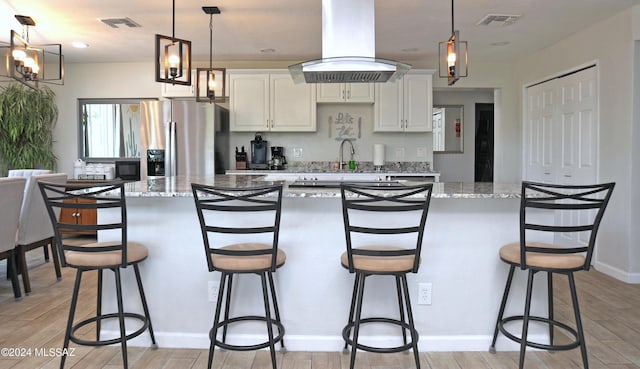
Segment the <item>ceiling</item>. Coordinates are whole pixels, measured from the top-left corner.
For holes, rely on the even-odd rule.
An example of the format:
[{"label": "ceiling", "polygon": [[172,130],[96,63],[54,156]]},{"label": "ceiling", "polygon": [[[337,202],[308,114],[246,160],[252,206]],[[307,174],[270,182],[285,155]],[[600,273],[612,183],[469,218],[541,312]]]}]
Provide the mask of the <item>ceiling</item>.
[{"label": "ceiling", "polygon": [[[171,36],[172,1],[167,0],[0,0],[0,41],[8,41],[11,28],[21,35],[22,27],[13,16],[17,14],[31,16],[37,24],[29,30],[30,42],[35,43],[61,43],[66,62],[120,62],[153,60],[155,33]],[[202,6],[218,6],[222,13],[214,16],[214,61],[264,60],[269,61],[302,61],[321,57],[321,0],[177,0],[176,4],[175,37],[192,41],[194,61],[208,62],[209,46],[209,16],[202,11]],[[640,0],[456,0],[455,5],[455,28],[460,30],[461,39],[469,41],[469,57],[485,60],[510,60],[523,57],[534,51],[553,44],[571,34],[636,4],[640,4]],[[437,58],[438,42],[448,39],[451,31],[451,4],[449,0],[377,0],[375,4],[376,14],[376,56],[412,63]],[[478,22],[488,13],[522,15],[514,24],[479,26]],[[141,28],[111,28],[98,20],[102,18],[122,18],[127,17],[139,24]],[[74,40],[90,44],[88,49],[76,49],[70,45]],[[273,52],[260,52],[269,48]]]}]

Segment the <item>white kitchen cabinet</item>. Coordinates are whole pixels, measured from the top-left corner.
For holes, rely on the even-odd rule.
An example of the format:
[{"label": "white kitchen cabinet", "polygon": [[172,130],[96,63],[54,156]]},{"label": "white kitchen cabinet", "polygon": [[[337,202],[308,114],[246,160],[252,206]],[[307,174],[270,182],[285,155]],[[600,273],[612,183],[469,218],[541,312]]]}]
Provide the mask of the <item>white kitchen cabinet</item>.
[{"label": "white kitchen cabinet", "polygon": [[183,85],[166,83],[162,83],[162,96],[170,98],[179,97],[195,97],[196,75],[195,70],[192,70],[191,77],[191,85]]},{"label": "white kitchen cabinet", "polygon": [[373,83],[322,83],[317,85],[317,103],[338,103],[342,102],[365,103],[373,103],[375,90]]},{"label": "white kitchen cabinet", "polygon": [[229,93],[230,127],[231,131],[269,131],[292,132],[307,132],[316,130],[316,92],[313,85],[305,84],[294,84],[288,71],[242,71],[229,73]]},{"label": "white kitchen cabinet", "polygon": [[394,82],[380,83],[375,85],[374,126],[374,132],[432,132],[432,72],[422,71],[407,74],[400,80]]}]

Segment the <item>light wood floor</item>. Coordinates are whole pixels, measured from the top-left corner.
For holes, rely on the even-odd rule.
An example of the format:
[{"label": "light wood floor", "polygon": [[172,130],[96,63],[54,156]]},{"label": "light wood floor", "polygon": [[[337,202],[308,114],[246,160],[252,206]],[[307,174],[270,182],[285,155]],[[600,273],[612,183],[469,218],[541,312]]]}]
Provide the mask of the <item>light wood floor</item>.
[{"label": "light wood floor", "polygon": [[[63,269],[63,281],[57,283],[51,263],[44,263],[39,250],[30,251],[32,294],[17,302],[13,298],[10,282],[0,277],[0,348],[18,348],[32,351],[23,353],[24,357],[7,356],[5,350],[0,357],[0,369],[9,368],[58,368],[60,359],[51,351],[61,347],[75,272],[68,268]],[[591,369],[640,369],[640,285],[628,285],[595,271],[577,273],[578,288],[589,353]],[[421,366],[426,369],[500,369],[517,368],[518,353],[514,352],[500,352],[493,354],[486,352],[420,352]],[[130,368],[144,369],[187,369],[206,368],[208,351],[202,350],[161,348],[157,350],[133,347],[128,350]],[[337,369],[348,368],[349,356],[340,352],[289,352],[278,355],[278,369]],[[119,347],[86,348],[72,344],[75,356],[68,358],[66,368],[95,368],[111,369],[123,367]],[[214,363],[216,369],[271,369],[268,351],[240,352],[217,351]],[[525,368],[560,369],[582,368],[579,350],[565,352],[527,351]],[[356,368],[361,369],[387,369],[414,368],[413,356],[405,354],[389,355],[358,353]],[[571,314],[566,278],[558,278],[554,280],[558,292],[556,299],[556,316],[567,317]],[[95,273],[83,281],[84,301],[95,301]],[[93,309],[93,303],[79,306],[78,316],[89,316]],[[0,268],[0,275],[5,275],[5,262]],[[53,355],[42,356],[42,350]]]}]

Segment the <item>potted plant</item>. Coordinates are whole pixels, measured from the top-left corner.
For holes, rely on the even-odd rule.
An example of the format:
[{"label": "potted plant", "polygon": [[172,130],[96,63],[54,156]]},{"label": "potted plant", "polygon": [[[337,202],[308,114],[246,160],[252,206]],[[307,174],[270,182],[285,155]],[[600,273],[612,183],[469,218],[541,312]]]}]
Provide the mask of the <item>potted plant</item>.
[{"label": "potted plant", "polygon": [[53,154],[53,129],[57,121],[58,109],[55,100],[55,93],[47,87],[33,89],[14,83],[0,88],[0,175],[6,175],[8,169],[37,168],[55,170],[57,157]]}]

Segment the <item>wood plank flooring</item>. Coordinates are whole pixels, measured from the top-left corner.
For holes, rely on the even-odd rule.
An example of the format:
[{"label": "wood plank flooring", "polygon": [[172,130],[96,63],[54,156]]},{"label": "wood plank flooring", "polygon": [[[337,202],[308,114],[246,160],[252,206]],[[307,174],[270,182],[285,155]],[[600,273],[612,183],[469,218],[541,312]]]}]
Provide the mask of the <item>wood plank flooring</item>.
[{"label": "wood plank flooring", "polygon": [[[59,368],[60,359],[53,350],[61,348],[74,277],[74,270],[64,267],[62,282],[56,281],[52,263],[44,263],[41,250],[32,250],[30,254],[30,273],[33,292],[18,302],[14,301],[10,281],[0,277],[0,348],[19,348],[30,351],[9,355],[4,351],[0,352],[0,369],[10,368],[15,369]],[[628,285],[593,270],[576,274],[591,369],[640,369],[640,285]],[[500,352],[493,354],[486,352],[420,352],[421,368],[430,369],[506,369],[517,368],[518,352]],[[128,350],[130,369],[194,369],[207,368],[208,350],[160,348],[156,349],[132,347]],[[348,369],[349,356],[340,352],[278,352],[278,369]],[[67,368],[113,369],[123,367],[119,347],[88,348],[71,344],[75,355],[67,359]],[[268,350],[254,352],[215,351],[214,369],[271,369]],[[565,352],[527,351],[525,369],[567,369],[582,368],[579,350]],[[413,354],[386,354],[358,353],[356,369],[395,369],[414,368]],[[554,286],[558,290],[555,303],[557,316],[573,322],[567,278],[554,278]],[[82,300],[95,301],[95,273],[83,278]],[[89,316],[93,309],[93,304],[80,305],[77,316]],[[5,263],[0,263],[0,274],[6,275]]]}]

